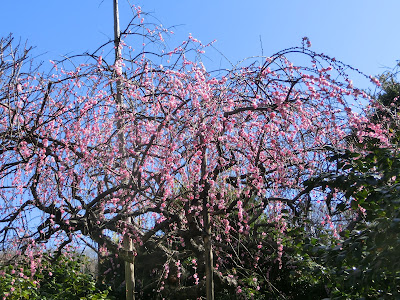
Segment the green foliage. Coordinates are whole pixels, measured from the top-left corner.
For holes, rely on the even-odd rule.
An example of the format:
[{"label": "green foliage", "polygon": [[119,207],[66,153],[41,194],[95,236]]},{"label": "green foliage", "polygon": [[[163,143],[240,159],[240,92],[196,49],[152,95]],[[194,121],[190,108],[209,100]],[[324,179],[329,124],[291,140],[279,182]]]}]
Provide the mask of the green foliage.
[{"label": "green foliage", "polygon": [[32,276],[30,268],[24,263],[20,263],[14,266],[7,266],[2,268],[3,275],[0,280],[0,296],[10,299],[20,299],[63,300],[67,299],[96,300],[100,300],[113,299],[108,296],[109,290],[101,290],[96,287],[96,282],[92,275],[81,270],[84,265],[83,257],[60,256],[56,261],[43,260],[41,271],[36,273]]},{"label": "green foliage", "polygon": [[0,276],[0,296],[7,299],[39,299],[38,288],[38,283],[34,280],[32,278],[28,277],[30,272],[25,268],[16,268],[10,265],[2,268]]},{"label": "green foliage", "polygon": [[346,231],[342,233],[342,239],[332,246],[321,252],[322,263],[329,269],[331,280],[330,286],[332,299],[395,299],[400,298],[400,262],[398,258],[400,253],[400,155],[395,150],[376,147],[371,149],[367,155],[356,154],[345,151],[339,158],[338,167],[343,171],[341,175],[331,174],[322,176],[312,184],[322,185],[341,190],[351,202],[351,207],[358,212],[358,221]]}]

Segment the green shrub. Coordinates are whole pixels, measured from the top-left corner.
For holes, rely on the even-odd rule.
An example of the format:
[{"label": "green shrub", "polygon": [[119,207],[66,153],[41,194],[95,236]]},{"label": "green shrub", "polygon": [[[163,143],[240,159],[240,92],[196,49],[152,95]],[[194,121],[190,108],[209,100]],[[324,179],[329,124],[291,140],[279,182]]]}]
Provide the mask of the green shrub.
[{"label": "green shrub", "polygon": [[58,257],[55,261],[49,260],[43,260],[40,270],[32,275],[30,268],[26,263],[19,263],[15,265],[4,266],[1,270],[0,287],[0,296],[8,300],[18,299],[63,300],[67,299],[94,300],[100,300],[113,299],[108,296],[110,290],[102,290],[96,287],[96,281],[92,274],[81,270],[85,264],[84,257],[67,255]]}]

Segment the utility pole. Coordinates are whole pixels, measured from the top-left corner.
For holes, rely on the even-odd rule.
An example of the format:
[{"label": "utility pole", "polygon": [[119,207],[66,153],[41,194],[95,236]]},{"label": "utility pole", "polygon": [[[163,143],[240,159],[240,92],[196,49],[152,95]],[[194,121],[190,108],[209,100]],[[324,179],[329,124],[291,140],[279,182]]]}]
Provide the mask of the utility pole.
[{"label": "utility pole", "polygon": [[[120,46],[120,32],[119,19],[118,0],[113,0],[114,28],[115,63],[113,64],[118,68],[122,68],[121,64],[122,52]],[[126,296],[126,300],[135,300],[135,285],[134,262],[125,262],[125,276]],[[118,77],[117,70],[115,70],[116,82],[116,98],[117,114],[123,109],[123,103],[121,87],[121,81]],[[125,156],[125,138],[122,129],[122,123],[120,118],[117,122],[118,137],[119,145],[119,151],[122,158],[126,157]],[[124,249],[130,253],[133,253],[133,243],[131,238],[126,233],[123,238],[123,243]],[[132,220],[129,216],[126,220],[127,223],[130,224]],[[120,163],[122,168],[125,164],[122,160]]]},{"label": "utility pole", "polygon": [[206,148],[203,135],[200,136],[200,142],[202,146],[202,153],[201,176],[201,180],[203,187],[202,197],[203,205],[203,223],[204,229],[203,236],[203,240],[205,252],[205,264],[206,286],[206,300],[214,300],[214,290],[213,267],[213,255],[211,235],[211,218],[208,207],[209,200],[208,195],[209,189],[209,185],[206,181],[205,175],[206,177],[207,155],[207,148]]}]

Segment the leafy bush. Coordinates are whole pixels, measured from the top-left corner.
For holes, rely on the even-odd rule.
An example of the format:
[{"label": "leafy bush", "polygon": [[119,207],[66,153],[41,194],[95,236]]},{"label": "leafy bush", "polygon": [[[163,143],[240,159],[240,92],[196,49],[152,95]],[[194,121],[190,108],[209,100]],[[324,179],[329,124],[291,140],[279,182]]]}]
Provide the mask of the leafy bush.
[{"label": "leafy bush", "polygon": [[400,154],[394,149],[370,148],[368,153],[364,155],[347,151],[338,157],[338,167],[346,171],[342,175],[328,174],[320,178],[319,184],[316,180],[315,185],[322,184],[341,191],[351,202],[351,206],[357,217],[350,225],[347,231],[342,232],[341,237],[334,245],[321,248],[320,255],[322,264],[329,270],[330,278],[331,299],[400,299],[400,291],[400,230]]},{"label": "leafy bush", "polygon": [[110,290],[101,290],[96,287],[96,281],[92,274],[82,271],[82,268],[85,264],[84,257],[80,256],[61,256],[54,261],[48,260],[42,260],[42,270],[32,275],[31,271],[28,265],[24,263],[19,263],[15,265],[4,266],[1,270],[2,274],[0,281],[0,295],[5,299],[39,299],[44,300],[48,299],[55,300],[75,299],[88,300],[98,300],[113,299],[108,296]]}]

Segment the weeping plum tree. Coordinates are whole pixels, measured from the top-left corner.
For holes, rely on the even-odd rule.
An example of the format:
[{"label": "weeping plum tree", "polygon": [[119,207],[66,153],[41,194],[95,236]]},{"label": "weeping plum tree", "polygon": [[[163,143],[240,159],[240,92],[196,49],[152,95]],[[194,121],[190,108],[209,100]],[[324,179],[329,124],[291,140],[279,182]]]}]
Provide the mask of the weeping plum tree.
[{"label": "weeping plum tree", "polygon": [[[204,267],[204,274],[193,274],[193,286],[177,288],[176,293],[191,298],[206,294],[208,299],[214,299],[213,276],[238,288],[238,276],[224,268],[226,247],[234,250],[238,245],[238,236],[245,237],[263,215],[284,234],[286,225],[281,212],[286,209],[295,216],[306,216],[310,210],[321,212],[320,221],[331,222],[331,215],[340,199],[311,191],[303,183],[317,173],[329,171],[336,166],[325,159],[332,149],[342,149],[349,146],[344,139],[351,127],[359,137],[372,136],[386,142],[384,131],[378,124],[370,124],[359,108],[357,113],[348,103],[368,103],[369,97],[362,91],[354,87],[344,71],[354,69],[326,56],[308,50],[306,38],[302,46],[292,48],[218,72],[208,72],[200,59],[206,47],[193,37],[171,50],[163,46],[163,35],[169,32],[161,27],[145,25],[138,7],[136,14],[119,43],[121,54],[116,61],[109,63],[106,55],[113,43],[105,44],[93,53],[54,63],[48,75],[30,68],[29,49],[14,47],[12,37],[3,38],[0,44],[0,193],[1,197],[0,232],[2,250],[13,249],[32,258],[32,271],[40,267],[41,253],[49,246],[58,254],[69,247],[87,244],[102,255],[111,254],[131,263],[135,263],[135,256],[145,251],[148,244],[156,245],[177,267],[184,258],[191,256],[195,269],[200,262]],[[164,280],[172,275],[167,263],[158,282],[159,291],[163,290]],[[131,250],[122,245],[123,237],[132,241]],[[216,263],[212,257],[216,252],[219,256]],[[178,267],[174,276],[181,277]],[[140,40],[141,50],[134,43]],[[99,249],[93,246],[93,241],[100,245]],[[67,64],[75,60],[74,68]],[[115,100],[120,92],[121,102]]]}]

